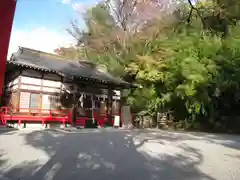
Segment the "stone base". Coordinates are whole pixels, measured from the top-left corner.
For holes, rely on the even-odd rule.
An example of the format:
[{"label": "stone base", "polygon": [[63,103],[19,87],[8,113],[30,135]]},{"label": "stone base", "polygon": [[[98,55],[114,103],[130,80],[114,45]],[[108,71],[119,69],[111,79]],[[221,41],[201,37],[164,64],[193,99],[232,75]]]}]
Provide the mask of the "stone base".
[{"label": "stone base", "polygon": [[[41,123],[22,123],[19,125],[18,123],[14,123],[12,124],[8,124],[9,127],[17,129],[25,129],[23,128],[32,129],[41,129],[56,128],[65,128],[66,126],[62,124],[57,123],[51,124],[46,124],[42,125]],[[67,127],[71,127],[71,125],[67,125]]]},{"label": "stone base", "polygon": [[24,124],[20,124],[20,126],[18,123],[15,123],[11,124],[7,124],[8,127],[18,129],[23,129],[24,128]]},{"label": "stone base", "polygon": [[122,129],[133,129],[133,125],[131,124],[123,124],[122,127]]}]

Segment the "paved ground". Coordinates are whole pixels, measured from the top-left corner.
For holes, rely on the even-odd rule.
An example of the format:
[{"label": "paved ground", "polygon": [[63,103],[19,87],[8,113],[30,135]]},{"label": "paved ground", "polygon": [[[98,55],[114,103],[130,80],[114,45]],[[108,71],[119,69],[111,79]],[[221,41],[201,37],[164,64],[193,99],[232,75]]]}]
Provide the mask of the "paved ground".
[{"label": "paved ground", "polygon": [[118,130],[93,131],[91,130],[79,130],[74,133],[66,133],[53,130],[23,130],[8,132],[0,131],[0,180],[6,179],[17,180],[120,180],[240,180],[240,136],[215,135],[192,133],[175,133],[159,131],[155,132],[151,131],[150,132]]}]

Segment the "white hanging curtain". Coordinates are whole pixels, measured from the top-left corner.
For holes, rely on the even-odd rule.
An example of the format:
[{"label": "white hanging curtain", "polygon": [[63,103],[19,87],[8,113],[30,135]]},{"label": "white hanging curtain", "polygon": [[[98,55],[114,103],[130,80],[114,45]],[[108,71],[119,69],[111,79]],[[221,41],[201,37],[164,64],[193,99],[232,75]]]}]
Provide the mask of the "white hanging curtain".
[{"label": "white hanging curtain", "polygon": [[80,102],[80,107],[83,108],[83,102],[84,104],[83,98],[84,100],[85,95],[86,94],[82,93],[78,101]]}]

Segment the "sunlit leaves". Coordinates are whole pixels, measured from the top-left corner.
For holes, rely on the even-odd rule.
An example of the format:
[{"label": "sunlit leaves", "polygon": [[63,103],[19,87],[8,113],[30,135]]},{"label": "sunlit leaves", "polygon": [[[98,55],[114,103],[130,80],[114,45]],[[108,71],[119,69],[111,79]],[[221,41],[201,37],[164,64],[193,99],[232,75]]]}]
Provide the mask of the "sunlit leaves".
[{"label": "sunlit leaves", "polygon": [[[233,0],[229,1],[225,0],[219,0],[218,4],[211,1],[201,1],[195,7],[200,13],[206,25],[203,29],[201,26],[201,19],[196,11],[192,14],[191,24],[186,22],[189,14],[190,6],[179,6],[180,8],[173,17],[166,16],[160,20],[148,22],[146,26],[133,33],[129,31],[129,25],[132,21],[131,18],[137,18],[129,11],[131,17],[119,26],[120,21],[116,22],[107,9],[101,6],[97,6],[90,10],[86,16],[86,22],[88,27],[89,33],[84,33],[80,36],[83,43],[84,54],[92,61],[106,65],[111,73],[118,76],[130,77],[132,83],[141,84],[141,88],[132,89],[128,97],[128,103],[131,105],[134,112],[146,112],[153,115],[160,111],[162,106],[174,111],[177,120],[179,118],[185,122],[198,119],[198,123],[204,121],[211,124],[218,121],[223,112],[228,115],[237,114],[239,113],[233,110],[240,106],[239,100],[240,82],[240,35],[239,25],[231,26],[229,20],[235,20],[240,17],[237,13],[238,0]],[[227,38],[223,39],[221,35],[226,29],[231,36]],[[65,51],[66,56],[72,56],[72,52]],[[231,2],[236,2],[236,6],[232,4]],[[220,6],[224,4],[228,5],[226,7]],[[134,19],[136,23],[140,19]],[[143,7],[145,10],[149,7]],[[218,92],[216,96],[216,89]]]}]

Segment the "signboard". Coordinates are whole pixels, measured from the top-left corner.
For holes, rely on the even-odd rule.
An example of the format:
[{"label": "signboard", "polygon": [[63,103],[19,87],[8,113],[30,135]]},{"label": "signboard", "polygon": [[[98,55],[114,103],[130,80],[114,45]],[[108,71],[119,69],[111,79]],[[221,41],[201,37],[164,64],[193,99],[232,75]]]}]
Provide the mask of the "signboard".
[{"label": "signboard", "polygon": [[119,127],[120,125],[120,116],[114,116],[114,125],[115,127]]}]

